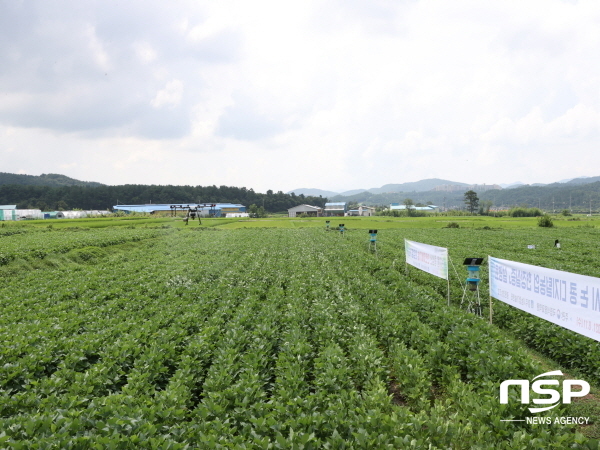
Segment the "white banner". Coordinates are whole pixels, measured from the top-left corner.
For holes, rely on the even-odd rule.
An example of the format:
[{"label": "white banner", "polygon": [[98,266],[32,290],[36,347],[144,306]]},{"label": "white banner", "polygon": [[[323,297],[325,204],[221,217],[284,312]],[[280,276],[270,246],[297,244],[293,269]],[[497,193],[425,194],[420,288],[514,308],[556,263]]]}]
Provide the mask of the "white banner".
[{"label": "white banner", "polygon": [[412,241],[405,239],[405,244],[406,262],[411,265],[438,277],[448,280],[448,250],[445,248],[429,245]]},{"label": "white banner", "polygon": [[600,279],[593,277],[576,274],[489,257],[489,273],[490,295],[495,298],[517,308],[600,342]]}]

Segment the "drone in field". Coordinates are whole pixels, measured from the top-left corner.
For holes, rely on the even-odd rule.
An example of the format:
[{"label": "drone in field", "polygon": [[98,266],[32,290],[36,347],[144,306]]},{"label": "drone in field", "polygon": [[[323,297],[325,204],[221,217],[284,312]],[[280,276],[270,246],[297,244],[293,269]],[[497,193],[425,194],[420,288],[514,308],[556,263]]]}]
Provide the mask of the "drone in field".
[{"label": "drone in field", "polygon": [[208,207],[209,211],[214,208],[217,204],[209,204],[206,203],[202,204],[196,204],[195,206],[185,205],[170,205],[172,216],[175,217],[179,208],[183,211],[187,210],[186,214],[183,220],[187,227],[189,219],[193,221],[197,218],[199,221],[199,225],[201,225],[201,213],[204,208]]}]

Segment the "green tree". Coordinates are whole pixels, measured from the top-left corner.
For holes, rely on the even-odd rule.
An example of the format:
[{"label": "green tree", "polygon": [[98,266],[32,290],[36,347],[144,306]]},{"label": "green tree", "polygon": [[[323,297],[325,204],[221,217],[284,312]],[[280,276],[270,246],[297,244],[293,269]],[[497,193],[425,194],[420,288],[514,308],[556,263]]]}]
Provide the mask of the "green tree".
[{"label": "green tree", "polygon": [[464,193],[464,201],[467,206],[467,208],[470,212],[472,214],[476,211],[479,205],[479,199],[476,192],[472,190],[470,190]]},{"label": "green tree", "polygon": [[48,205],[43,201],[38,201],[36,205],[36,208],[42,211],[47,211],[50,209]]},{"label": "green tree", "polygon": [[267,216],[266,213],[265,209],[261,206],[257,206],[256,204],[252,204],[249,208],[248,213],[249,211],[249,216],[252,218],[263,218]]},{"label": "green tree", "polygon": [[479,213],[482,215],[489,215],[489,213],[490,209],[493,204],[493,200],[482,200],[481,202],[480,200]]},{"label": "green tree", "polygon": [[541,227],[547,227],[549,228],[554,226],[553,223],[552,219],[548,214],[544,214],[544,215],[538,217],[538,226]]},{"label": "green tree", "polygon": [[414,209],[414,203],[412,199],[411,198],[407,198],[405,199],[404,199],[403,203],[405,206],[406,212],[409,217],[411,216]]}]

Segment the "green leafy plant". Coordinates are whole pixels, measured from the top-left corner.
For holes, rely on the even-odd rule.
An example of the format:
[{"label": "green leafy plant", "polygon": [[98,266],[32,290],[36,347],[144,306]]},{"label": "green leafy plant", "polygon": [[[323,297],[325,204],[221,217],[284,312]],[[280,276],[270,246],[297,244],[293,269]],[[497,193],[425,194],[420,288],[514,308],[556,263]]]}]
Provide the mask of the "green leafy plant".
[{"label": "green leafy plant", "polygon": [[[558,253],[540,244],[548,235],[535,227],[521,231],[455,230],[449,243],[447,230],[432,229],[385,230],[377,256],[364,251],[365,235],[351,232],[343,239],[317,228],[223,230],[215,233],[123,228],[116,230],[29,232],[1,237],[10,255],[72,253],[97,255],[95,263],[17,272],[0,286],[3,310],[0,319],[0,448],[87,448],[93,443],[98,448],[320,448],[452,448],[525,448],[533,443],[540,448],[575,448],[587,445],[586,437],[563,427],[533,427],[501,420],[523,417],[525,410],[518,401],[499,406],[498,386],[506,377],[530,379],[542,372],[519,340],[581,370],[597,371],[599,351],[587,337],[580,340],[570,331],[544,327],[504,305],[495,306],[495,326],[459,308],[460,297],[447,306],[445,284],[392,263],[403,258],[404,237],[434,245],[448,245],[452,258],[489,252],[505,258],[540,264],[551,255],[556,268],[582,272],[582,264],[570,257],[598,237],[593,229],[554,230],[564,247]],[[523,242],[539,244],[539,252],[522,254]],[[127,252],[110,252],[110,245],[126,246]],[[460,281],[452,280],[452,289],[460,292]],[[596,264],[588,264],[586,270],[597,271]],[[597,260],[591,250],[584,257]]]},{"label": "green leafy plant", "polygon": [[552,218],[547,214],[538,217],[538,221],[537,222],[539,227],[544,227],[549,228],[554,226]]}]

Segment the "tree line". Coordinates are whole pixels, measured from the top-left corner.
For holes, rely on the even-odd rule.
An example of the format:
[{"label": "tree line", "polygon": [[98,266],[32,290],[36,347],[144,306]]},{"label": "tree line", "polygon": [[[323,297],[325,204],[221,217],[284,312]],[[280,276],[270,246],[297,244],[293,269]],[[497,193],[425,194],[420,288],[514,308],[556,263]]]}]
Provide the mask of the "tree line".
[{"label": "tree line", "polygon": [[79,209],[90,210],[111,210],[115,204],[137,204],[160,203],[166,204],[209,203],[239,203],[248,207],[255,205],[270,213],[283,212],[292,207],[302,204],[324,207],[327,198],[282,193],[269,190],[265,193],[258,193],[253,190],[242,187],[218,186],[129,185],[92,187],[86,186],[66,186],[54,187],[30,185],[13,185],[0,185],[0,204],[7,205],[17,204],[17,209],[38,209],[45,211]]}]

